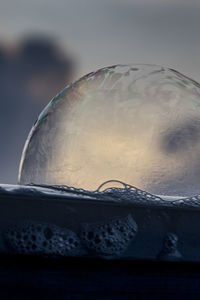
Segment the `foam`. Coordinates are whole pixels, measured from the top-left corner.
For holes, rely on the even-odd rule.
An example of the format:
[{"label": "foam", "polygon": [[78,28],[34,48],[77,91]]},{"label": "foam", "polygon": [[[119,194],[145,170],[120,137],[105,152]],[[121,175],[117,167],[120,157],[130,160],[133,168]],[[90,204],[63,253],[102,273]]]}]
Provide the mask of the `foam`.
[{"label": "foam", "polygon": [[117,218],[111,220],[107,222],[97,223],[91,223],[93,224],[86,223],[81,225],[81,240],[87,249],[93,253],[93,254],[107,256],[117,256],[124,252],[127,248],[130,242],[135,236],[137,232],[137,225],[130,214],[127,217]]},{"label": "foam", "polygon": [[43,223],[31,222],[15,226],[13,226],[4,232],[4,238],[7,244],[11,250],[17,253],[22,254],[33,254],[56,255],[64,256],[71,255],[78,255],[81,251],[81,245],[80,240],[76,234],[70,230],[58,227],[59,226]]}]

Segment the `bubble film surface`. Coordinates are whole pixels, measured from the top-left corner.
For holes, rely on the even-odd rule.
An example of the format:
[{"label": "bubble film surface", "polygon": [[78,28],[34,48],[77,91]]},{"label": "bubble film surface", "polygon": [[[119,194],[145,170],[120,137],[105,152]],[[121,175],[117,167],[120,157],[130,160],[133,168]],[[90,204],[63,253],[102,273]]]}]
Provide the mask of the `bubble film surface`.
[{"label": "bubble film surface", "polygon": [[200,84],[174,70],[152,65],[119,65],[101,69],[83,77],[66,88],[50,102],[40,115],[28,136],[22,156],[19,173],[19,184],[51,184],[66,185],[95,191],[104,181],[115,179],[122,181],[154,194],[189,196],[200,193],[199,177],[200,176]]}]

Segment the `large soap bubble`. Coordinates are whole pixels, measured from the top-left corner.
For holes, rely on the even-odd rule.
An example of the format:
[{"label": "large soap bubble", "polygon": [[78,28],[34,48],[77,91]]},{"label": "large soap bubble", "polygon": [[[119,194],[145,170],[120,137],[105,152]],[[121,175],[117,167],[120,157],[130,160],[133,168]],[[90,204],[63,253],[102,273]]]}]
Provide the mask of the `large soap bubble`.
[{"label": "large soap bubble", "polygon": [[96,190],[103,182],[112,179],[119,180],[155,194],[189,196],[200,192],[200,85],[194,81],[174,70],[152,65],[119,65],[101,69],[96,72],[88,74],[64,89],[59,95],[55,97],[43,111],[31,131],[26,142],[21,161],[19,175],[19,184],[51,184],[65,185],[92,190]]}]

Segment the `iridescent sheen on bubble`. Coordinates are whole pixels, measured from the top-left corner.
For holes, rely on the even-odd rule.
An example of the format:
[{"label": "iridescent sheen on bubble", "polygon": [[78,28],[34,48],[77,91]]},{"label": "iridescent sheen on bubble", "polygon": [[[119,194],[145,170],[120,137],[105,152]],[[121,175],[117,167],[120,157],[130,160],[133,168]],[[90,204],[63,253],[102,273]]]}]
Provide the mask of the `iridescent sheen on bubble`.
[{"label": "iridescent sheen on bubble", "polygon": [[79,188],[95,190],[105,181],[115,179],[122,181],[154,194],[187,196],[200,193],[199,179],[200,175],[200,85],[194,81],[174,70],[152,65],[139,65],[119,65],[101,69],[96,72],[88,74],[64,89],[61,93],[53,99],[40,115],[36,123],[33,127],[26,142],[21,161],[19,173],[19,184],[33,183],[38,184],[53,184],[73,186]]}]

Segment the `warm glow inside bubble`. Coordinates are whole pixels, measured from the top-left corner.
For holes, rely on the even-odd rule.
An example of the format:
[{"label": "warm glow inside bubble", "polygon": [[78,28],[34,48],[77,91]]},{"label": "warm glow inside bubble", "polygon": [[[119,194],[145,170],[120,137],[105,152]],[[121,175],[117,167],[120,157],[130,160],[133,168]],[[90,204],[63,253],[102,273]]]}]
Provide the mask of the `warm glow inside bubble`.
[{"label": "warm glow inside bubble", "polygon": [[62,91],[43,111],[28,137],[22,156],[19,174],[19,184],[33,183],[38,184],[51,184],[65,185],[92,190],[96,190],[104,181],[115,179],[122,181],[154,194],[189,196],[200,192],[200,85],[194,81],[175,71],[158,66],[146,65],[121,65],[102,69],[85,76]]}]

